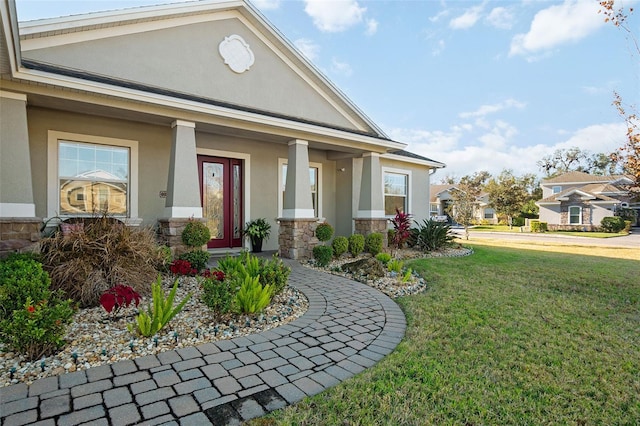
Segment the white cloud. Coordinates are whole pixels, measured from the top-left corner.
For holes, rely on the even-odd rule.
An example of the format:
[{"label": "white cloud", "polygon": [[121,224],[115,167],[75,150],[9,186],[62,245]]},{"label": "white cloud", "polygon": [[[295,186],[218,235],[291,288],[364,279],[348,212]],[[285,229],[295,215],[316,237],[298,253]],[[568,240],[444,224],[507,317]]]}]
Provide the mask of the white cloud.
[{"label": "white cloud", "polygon": [[294,41],[294,44],[299,51],[311,61],[315,61],[318,57],[318,53],[321,47],[315,43],[311,40],[302,38],[303,39],[298,39]]},{"label": "white cloud", "polygon": [[280,0],[251,0],[251,3],[259,9],[262,10],[271,10],[278,9],[280,6]]},{"label": "white cloud", "polygon": [[444,51],[445,47],[445,42],[443,39],[439,39],[435,44],[432,49],[431,54],[432,52],[432,56],[438,56]]},{"label": "white cloud", "polygon": [[514,108],[521,109],[527,105],[525,103],[518,101],[514,99],[508,99],[497,104],[489,105],[483,105],[475,111],[469,112],[463,112],[458,115],[462,118],[483,117],[487,115],[498,112],[502,110]]},{"label": "white cloud", "polygon": [[502,7],[497,7],[492,9],[488,16],[484,19],[488,24],[496,28],[501,29],[511,29],[514,19],[513,13],[509,9]]},{"label": "white cloud", "polygon": [[331,70],[332,72],[346,76],[350,76],[353,74],[353,70],[349,63],[339,61],[335,58],[332,59]]},{"label": "white cloud", "polygon": [[305,0],[306,5],[305,11],[313,20],[315,26],[322,31],[327,32],[340,32],[362,22],[366,8],[360,6],[356,0],[334,0],[330,1],[320,0]]},{"label": "white cloud", "polygon": [[445,18],[450,15],[450,11],[445,9],[441,11],[436,15],[428,18],[429,21],[434,23],[439,21],[441,18]]},{"label": "white cloud", "polygon": [[477,22],[480,18],[484,7],[484,4],[467,9],[462,15],[455,18],[451,19],[449,23],[449,27],[453,29],[467,29],[473,27]]},{"label": "white cloud", "polygon": [[370,19],[366,21],[367,28],[365,34],[369,36],[373,35],[377,32],[378,26],[378,22],[374,19]]},{"label": "white cloud", "polygon": [[511,41],[510,55],[528,55],[547,51],[559,45],[580,40],[592,33],[605,24],[603,17],[598,12],[600,6],[597,1],[589,0],[565,0],[563,4],[551,6],[538,12],[534,17],[528,33],[515,35]]},{"label": "white cloud", "polygon": [[510,142],[518,131],[506,122],[497,121],[491,131],[478,137],[457,125],[445,132],[414,129],[393,129],[387,133],[395,140],[409,144],[407,150],[444,163],[448,166],[439,171],[433,179],[436,183],[440,177],[449,176],[461,177],[484,169],[496,176],[504,169],[513,169],[517,175],[531,173],[542,176],[536,162],[558,149],[567,149],[575,146],[594,153],[613,151],[624,143],[626,130],[623,123],[608,123],[591,125],[564,135],[558,132],[559,140],[527,146],[517,146]]}]

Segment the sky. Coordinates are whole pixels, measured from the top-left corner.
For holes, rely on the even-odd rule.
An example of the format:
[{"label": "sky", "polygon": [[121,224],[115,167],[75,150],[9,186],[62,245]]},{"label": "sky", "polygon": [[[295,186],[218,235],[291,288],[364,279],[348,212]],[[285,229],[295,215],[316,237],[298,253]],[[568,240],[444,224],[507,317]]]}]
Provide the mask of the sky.
[{"label": "sky", "polygon": [[[631,14],[626,22],[633,36],[603,19],[598,0],[487,0],[479,1],[449,0],[374,0],[253,0],[253,5],[334,84],[393,140],[408,144],[407,150],[446,164],[432,179],[436,183],[447,177],[459,178],[484,169],[495,175],[508,168],[518,175],[529,173],[543,176],[536,163],[556,150],[577,147],[591,153],[608,153],[623,145],[627,128],[612,103],[615,90],[627,105],[640,105],[640,55],[633,41],[640,43],[640,10]],[[18,18],[22,21],[172,2],[162,0],[17,0]],[[640,9],[639,0],[616,0],[616,5]]]}]

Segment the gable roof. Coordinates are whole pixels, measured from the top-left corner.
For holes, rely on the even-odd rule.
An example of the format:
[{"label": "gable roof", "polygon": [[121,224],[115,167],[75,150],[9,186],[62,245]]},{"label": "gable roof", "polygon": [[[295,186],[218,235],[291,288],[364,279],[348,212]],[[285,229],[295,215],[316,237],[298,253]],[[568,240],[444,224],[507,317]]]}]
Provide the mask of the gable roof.
[{"label": "gable roof", "polygon": [[620,200],[603,194],[597,191],[600,189],[609,187],[607,185],[601,185],[595,184],[593,185],[588,185],[580,187],[572,187],[543,199],[537,201],[536,204],[558,204],[564,201],[568,201],[570,196],[575,194],[579,195],[582,200],[597,201],[603,201],[616,202]]},{"label": "gable roof", "polygon": [[[392,140],[310,62],[246,0],[208,0],[95,13],[28,22],[17,25],[15,21],[15,5],[12,0],[3,0],[0,4],[2,15],[2,30],[6,41],[17,39],[15,46],[6,43],[9,59],[13,58],[11,74],[14,80],[35,86],[63,89],[66,97],[84,93],[148,105],[155,105],[197,113],[217,118],[209,123],[218,126],[221,119],[255,129],[256,122],[285,137],[298,137],[341,146],[346,142],[354,149],[374,150],[380,152],[397,151],[407,145]],[[252,37],[252,43],[277,56],[278,66],[290,69],[296,76],[299,88],[304,82],[319,102],[324,102],[325,118],[332,108],[344,120],[319,119],[313,114],[299,114],[295,111],[280,111],[258,106],[252,103],[236,104],[225,99],[188,90],[177,90],[172,86],[126,78],[126,75],[103,74],[102,69],[69,66],[64,61],[60,62],[58,54],[66,50],[66,58],[77,58],[73,51],[115,37],[126,37],[151,31],[160,31],[179,26],[191,28],[190,23],[216,22],[229,20],[227,31],[247,27],[247,37]],[[310,99],[297,96],[298,104],[303,108]],[[278,96],[285,97],[297,91],[279,90]],[[172,54],[163,54],[161,60],[172,59]],[[231,90],[228,86],[218,84],[222,89]],[[43,97],[34,97],[34,101],[42,101]],[[288,101],[277,105],[288,106]],[[265,87],[269,87],[264,75]],[[188,67],[198,65],[186,63]],[[167,72],[157,75],[171,75]]]},{"label": "gable roof", "polygon": [[571,171],[555,177],[542,180],[541,184],[545,185],[554,184],[569,184],[602,183],[611,183],[629,179],[629,176],[623,175],[593,175],[579,171]]}]

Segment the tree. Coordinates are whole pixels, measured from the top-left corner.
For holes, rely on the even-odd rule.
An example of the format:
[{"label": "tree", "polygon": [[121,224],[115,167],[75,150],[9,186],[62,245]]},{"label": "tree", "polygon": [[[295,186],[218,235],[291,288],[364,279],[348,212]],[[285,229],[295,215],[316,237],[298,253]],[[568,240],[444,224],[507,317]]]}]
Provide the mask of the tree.
[{"label": "tree", "polygon": [[[623,165],[624,172],[630,175],[634,182],[626,187],[632,196],[640,200],[640,117],[636,106],[624,104],[622,96],[619,93],[614,91],[614,97],[613,104],[616,109],[625,122],[627,129],[625,143],[616,152],[611,155],[612,159],[616,161],[620,161]],[[629,16],[634,12],[633,7],[616,7],[613,0],[599,1],[602,8],[599,12],[604,14],[605,18],[605,22],[610,22],[622,31],[626,33],[626,38],[633,46],[637,54],[640,55],[640,46],[634,34],[627,24]]]},{"label": "tree", "polygon": [[452,215],[455,221],[464,226],[465,232],[465,239],[469,240],[469,226],[473,223],[474,217],[474,213],[478,203],[478,198],[490,174],[485,171],[481,171],[469,176],[464,176],[456,186],[450,190],[452,198]]},{"label": "tree", "polygon": [[522,177],[518,177],[514,175],[512,170],[503,170],[496,180],[496,178],[490,179],[485,189],[489,196],[489,204],[495,209],[497,213],[506,216],[510,228],[512,227],[513,217],[518,214],[523,206],[530,196],[528,189],[534,186],[535,175],[526,175]]},{"label": "tree", "polygon": [[610,154],[602,153],[597,153],[593,154],[586,150],[582,150],[577,147],[572,147],[567,149],[558,149],[553,154],[543,157],[537,164],[541,171],[545,173],[547,177],[553,177],[571,171],[579,171],[591,174],[602,175],[615,173],[618,167],[618,160]]}]

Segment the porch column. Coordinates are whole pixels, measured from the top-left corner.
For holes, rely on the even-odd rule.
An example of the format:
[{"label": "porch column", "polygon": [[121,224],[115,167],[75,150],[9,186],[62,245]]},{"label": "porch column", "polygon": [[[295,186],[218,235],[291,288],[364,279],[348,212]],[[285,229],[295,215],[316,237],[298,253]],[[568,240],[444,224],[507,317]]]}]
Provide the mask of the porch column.
[{"label": "porch column", "polygon": [[308,142],[303,140],[291,140],[288,145],[287,175],[285,185],[285,197],[283,201],[283,214],[279,221],[279,252],[281,257],[296,259],[311,258],[313,247],[319,242],[314,234],[317,221],[313,207],[310,182],[309,169]]},{"label": "porch column", "polygon": [[159,219],[161,239],[177,253],[185,251],[181,240],[182,231],[191,218],[201,219],[203,215],[200,196],[195,134],[195,123],[181,120],[177,120],[172,123],[172,143],[167,186],[167,195],[165,205],[165,218]]},{"label": "porch column", "polygon": [[33,193],[26,105],[27,101],[26,95],[12,92],[0,91],[0,153],[0,254],[21,249],[37,241],[39,237],[40,218],[35,217],[35,206]]},{"label": "porch column", "polygon": [[383,245],[387,246],[387,220],[384,209],[382,172],[379,153],[371,152],[363,154],[362,176],[360,190],[359,205],[355,219],[355,231],[365,236],[375,232],[383,234]]}]

